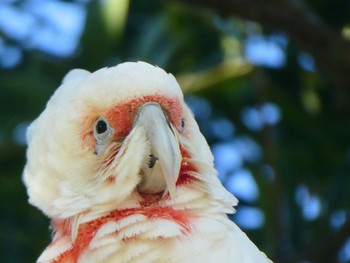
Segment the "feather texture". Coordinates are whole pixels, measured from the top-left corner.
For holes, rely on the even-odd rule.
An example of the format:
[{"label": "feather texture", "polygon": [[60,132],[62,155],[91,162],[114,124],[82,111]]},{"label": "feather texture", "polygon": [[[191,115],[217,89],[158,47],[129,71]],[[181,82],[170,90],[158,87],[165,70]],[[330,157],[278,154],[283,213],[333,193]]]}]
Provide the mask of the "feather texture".
[{"label": "feather texture", "polygon": [[[235,212],[234,206],[238,203],[237,199],[222,186],[213,164],[213,156],[190,111],[184,102],[182,92],[174,77],[161,69],[142,62],[121,64],[115,67],[102,69],[93,73],[82,70],[71,71],[49,101],[43,113],[33,122],[28,131],[28,142],[27,161],[23,177],[29,196],[29,202],[36,206],[52,219],[54,234],[53,240],[39,258],[37,262],[170,262],[217,262],[262,263],[270,261],[226,215]],[[181,170],[170,178],[166,167],[172,167],[175,158]],[[147,122],[154,111],[162,120],[153,119],[155,127]],[[102,125],[96,130],[96,120],[103,120]],[[147,185],[147,193],[141,191],[141,186]],[[157,140],[158,135],[163,136],[161,145]],[[163,142],[170,147],[163,147]]]}]

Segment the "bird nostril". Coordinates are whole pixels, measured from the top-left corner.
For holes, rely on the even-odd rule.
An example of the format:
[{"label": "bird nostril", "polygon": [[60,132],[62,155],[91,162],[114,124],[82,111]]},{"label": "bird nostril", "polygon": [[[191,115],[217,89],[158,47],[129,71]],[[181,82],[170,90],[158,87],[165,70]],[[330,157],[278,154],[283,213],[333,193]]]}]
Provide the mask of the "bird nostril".
[{"label": "bird nostril", "polygon": [[156,163],[158,159],[157,157],[151,154],[150,156],[149,154],[150,160],[149,158],[148,166],[149,168],[153,168]]}]

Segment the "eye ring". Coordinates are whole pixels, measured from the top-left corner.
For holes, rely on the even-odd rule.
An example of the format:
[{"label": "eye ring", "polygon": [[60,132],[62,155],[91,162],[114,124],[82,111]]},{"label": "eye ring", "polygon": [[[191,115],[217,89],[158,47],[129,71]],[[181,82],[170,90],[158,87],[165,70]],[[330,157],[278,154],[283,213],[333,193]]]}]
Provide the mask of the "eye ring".
[{"label": "eye ring", "polygon": [[96,147],[95,154],[99,154],[111,140],[113,136],[115,130],[110,126],[107,120],[103,117],[100,117],[96,119],[94,126],[94,136],[96,143]]}]

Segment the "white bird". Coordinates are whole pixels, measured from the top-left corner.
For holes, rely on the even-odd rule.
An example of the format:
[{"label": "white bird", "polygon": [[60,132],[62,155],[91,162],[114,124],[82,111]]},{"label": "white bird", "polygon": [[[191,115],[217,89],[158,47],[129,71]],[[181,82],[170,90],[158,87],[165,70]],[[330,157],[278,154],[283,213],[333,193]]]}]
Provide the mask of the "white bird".
[{"label": "white bird", "polygon": [[258,263],[271,262],[227,216],[235,212],[233,206],[237,206],[237,199],[223,187],[218,178],[213,163],[213,156],[190,111],[184,102],[182,92],[175,78],[161,69],[143,62],[134,63],[128,62],[109,68],[104,68],[92,73],[79,69],[70,71],[47,104],[46,108],[30,126],[27,133],[28,148],[27,153],[27,163],[24,170],[23,177],[29,196],[29,202],[43,211],[51,220],[54,233],[52,242],[43,252],[37,262],[131,262],[173,262],[215,262]]}]

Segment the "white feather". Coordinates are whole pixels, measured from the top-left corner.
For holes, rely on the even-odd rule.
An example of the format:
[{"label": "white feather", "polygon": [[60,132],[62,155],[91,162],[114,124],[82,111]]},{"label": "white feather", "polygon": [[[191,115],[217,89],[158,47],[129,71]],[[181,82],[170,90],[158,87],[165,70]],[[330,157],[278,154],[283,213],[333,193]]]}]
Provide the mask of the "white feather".
[{"label": "white feather", "polygon": [[73,245],[68,235],[58,239],[52,242],[51,245],[46,248],[40,256],[37,261],[39,263],[46,263],[51,262],[51,261],[62,253],[71,248]]},{"label": "white feather", "polygon": [[[226,217],[226,213],[235,213],[234,207],[238,203],[237,199],[222,186],[213,165],[213,156],[189,109],[185,104],[181,90],[174,77],[163,70],[143,62],[136,63],[124,63],[112,68],[104,68],[92,73],[82,70],[74,70],[68,73],[61,85],[52,96],[43,112],[30,126],[27,133],[28,144],[27,163],[24,170],[23,177],[29,196],[29,201],[52,219],[72,221],[69,235],[57,233],[54,241],[42,254],[37,262],[50,262],[64,252],[72,248],[81,225],[107,215],[112,211],[135,209],[135,213],[120,219],[112,219],[96,231],[89,245],[80,256],[78,262],[159,262],[178,263],[215,262],[264,263],[270,262],[238,227]],[[177,187],[176,196],[166,197],[149,205],[164,207],[188,216],[186,224],[163,215],[150,217],[137,212],[146,207],[142,202],[143,198],[136,189],[141,180],[140,171],[148,161],[150,150],[150,143],[143,127],[139,125],[134,126],[124,140],[99,151],[97,156],[89,145],[84,145],[82,133],[89,134],[93,129],[82,131],[87,118],[93,121],[99,117],[93,114],[101,114],[121,103],[144,96],[158,96],[176,99],[182,106],[182,117],[186,121],[184,131],[176,135],[181,145],[190,155],[187,161],[197,169],[188,173],[197,180]],[[107,157],[109,162],[102,163]]]}]

